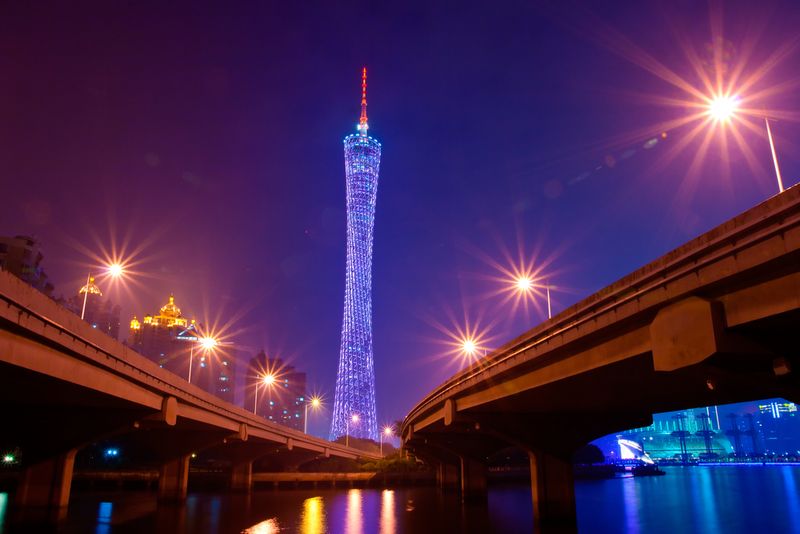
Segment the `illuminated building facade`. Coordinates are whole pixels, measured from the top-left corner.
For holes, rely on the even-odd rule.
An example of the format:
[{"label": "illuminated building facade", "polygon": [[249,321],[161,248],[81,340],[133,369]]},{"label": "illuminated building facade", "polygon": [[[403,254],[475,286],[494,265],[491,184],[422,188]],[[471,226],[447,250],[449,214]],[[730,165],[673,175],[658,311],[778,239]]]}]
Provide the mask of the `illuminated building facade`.
[{"label": "illuminated building facade", "polygon": [[40,264],[43,258],[37,241],[31,237],[19,235],[14,237],[0,236],[0,268],[16,276],[29,285],[49,296],[53,290],[53,285],[47,281],[47,277]]},{"label": "illuminated building facade", "polygon": [[[271,421],[302,431],[304,427],[305,405],[308,399],[306,385],[306,373],[298,371],[292,365],[286,365],[280,358],[269,358],[263,350],[251,359],[248,369],[246,389],[245,408]],[[262,378],[268,374],[272,375],[274,380],[267,385]]]},{"label": "illuminated building facade", "polygon": [[85,302],[84,320],[94,328],[103,332],[115,339],[118,339],[120,324],[120,306],[114,304],[103,296],[101,289],[96,285],[94,277],[89,277],[88,282],[79,289],[78,294],[70,298],[66,303],[66,307],[80,316]]},{"label": "illuminated building facade", "polygon": [[145,315],[141,321],[135,315],[130,323],[130,330],[128,345],[160,366],[188,380],[190,356],[192,360],[192,384],[196,385],[208,392],[230,402],[234,402],[235,364],[234,356],[229,348],[210,351],[205,351],[200,347],[196,321],[187,319],[176,304],[174,296],[170,295],[169,299],[156,315]]},{"label": "illuminated building facade", "polygon": [[[344,314],[330,439],[335,439],[346,434],[361,438],[378,439],[376,412],[372,331],[372,301],[371,296],[373,235],[376,200],[381,152],[381,144],[368,134],[366,90],[366,68],[362,74],[361,116],[356,134],[349,135],[344,140],[347,210],[347,254]],[[354,415],[359,419],[353,423]]]}]

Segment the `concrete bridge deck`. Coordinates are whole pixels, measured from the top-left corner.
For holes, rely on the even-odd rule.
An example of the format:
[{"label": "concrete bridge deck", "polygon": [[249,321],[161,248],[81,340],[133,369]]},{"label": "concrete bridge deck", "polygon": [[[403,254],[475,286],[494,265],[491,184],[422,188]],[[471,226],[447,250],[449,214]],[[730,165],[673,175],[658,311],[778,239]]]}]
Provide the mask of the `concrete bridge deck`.
[{"label": "concrete bridge deck", "polygon": [[594,438],[623,429],[649,425],[652,413],[777,396],[800,402],[800,383],[798,379],[800,327],[800,187],[793,187],[706,233],[578,303],[502,347],[449,379],[413,408],[401,428],[405,448],[438,468],[441,484],[460,484],[463,496],[484,492],[486,457],[512,445],[529,452],[535,520],[541,525],[557,523],[574,527],[574,498],[570,460],[573,450]]},{"label": "concrete bridge deck", "polygon": [[190,455],[209,451],[231,464],[231,487],[247,490],[252,484],[252,462],[270,456],[273,464],[294,465],[319,457],[364,458],[375,459],[379,456],[330,442],[275,424],[211,395],[164,369],[101,332],[8,273],[0,271],[0,401],[6,407],[0,445],[5,450],[20,449],[23,472],[15,496],[17,508],[44,509],[62,516],[68,502],[71,477],[77,452],[93,443],[112,439],[143,467],[159,469],[159,496],[165,500],[185,498]]}]

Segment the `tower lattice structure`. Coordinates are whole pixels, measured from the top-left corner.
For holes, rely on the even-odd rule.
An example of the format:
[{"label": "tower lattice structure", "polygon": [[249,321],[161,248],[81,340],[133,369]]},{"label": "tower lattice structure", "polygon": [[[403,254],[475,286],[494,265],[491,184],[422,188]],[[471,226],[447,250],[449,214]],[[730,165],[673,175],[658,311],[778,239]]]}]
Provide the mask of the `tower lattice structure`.
[{"label": "tower lattice structure", "polygon": [[345,299],[344,312],[331,432],[331,440],[345,435],[378,440],[376,415],[375,384],[372,334],[372,261],[375,209],[381,151],[381,144],[374,138],[368,135],[366,88],[366,67],[362,73],[362,89],[361,112],[357,133],[347,136],[344,140],[347,204],[347,254]]}]

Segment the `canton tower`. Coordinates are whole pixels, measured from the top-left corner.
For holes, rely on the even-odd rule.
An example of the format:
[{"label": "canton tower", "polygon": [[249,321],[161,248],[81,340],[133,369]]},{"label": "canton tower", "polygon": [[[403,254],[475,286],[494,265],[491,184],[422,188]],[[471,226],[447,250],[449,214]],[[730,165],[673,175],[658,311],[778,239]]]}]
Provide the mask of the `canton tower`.
[{"label": "canton tower", "polygon": [[331,440],[347,435],[378,440],[377,430],[372,332],[372,300],[371,296],[373,233],[381,148],[381,144],[368,134],[366,87],[366,67],[362,73],[362,88],[361,113],[357,133],[348,136],[344,139],[347,209],[347,247],[346,280],[344,312],[331,432]]}]

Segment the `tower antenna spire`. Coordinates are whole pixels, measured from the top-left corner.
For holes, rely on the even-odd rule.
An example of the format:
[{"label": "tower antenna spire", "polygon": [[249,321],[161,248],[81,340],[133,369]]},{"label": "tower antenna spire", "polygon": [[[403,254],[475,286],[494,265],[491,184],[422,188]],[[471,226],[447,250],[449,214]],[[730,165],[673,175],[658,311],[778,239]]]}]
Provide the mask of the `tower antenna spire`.
[{"label": "tower antenna spire", "polygon": [[361,112],[359,124],[359,128],[358,128],[362,135],[366,135],[368,130],[367,117],[367,100],[366,96],[367,84],[367,70],[365,66],[362,71],[362,89],[361,108]]}]

